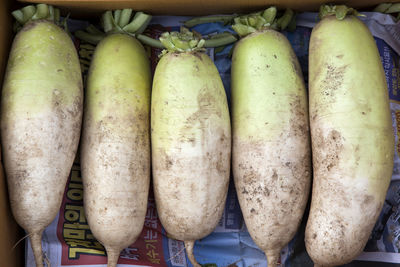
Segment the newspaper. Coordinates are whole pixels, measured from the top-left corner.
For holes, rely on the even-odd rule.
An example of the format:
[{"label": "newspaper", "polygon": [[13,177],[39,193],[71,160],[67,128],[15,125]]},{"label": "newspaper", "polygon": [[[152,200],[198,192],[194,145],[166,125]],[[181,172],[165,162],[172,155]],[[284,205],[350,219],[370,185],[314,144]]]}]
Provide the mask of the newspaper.
[{"label": "newspaper", "polygon": [[[366,17],[361,17],[373,34],[377,44],[388,83],[393,126],[396,138],[395,161],[392,180],[383,209],[363,253],[355,261],[345,266],[365,266],[366,261],[374,262],[372,266],[400,266],[400,146],[399,142],[400,126],[400,23],[396,24],[391,16],[377,13],[364,13]],[[86,221],[83,206],[83,190],[79,162],[77,161],[72,168],[59,214],[43,234],[43,251],[52,266],[71,266],[102,267],[106,266],[106,256],[104,248],[93,236]],[[267,266],[265,254],[255,245],[247,231],[240,209],[231,177],[226,206],[221,220],[213,233],[195,243],[194,253],[197,260],[206,266],[232,267]],[[170,239],[160,223],[157,213],[153,194],[150,192],[146,217],[143,231],[136,242],[122,251],[118,266],[162,266],[175,267],[192,266],[186,256],[183,241]],[[306,82],[308,75],[308,45],[312,28],[318,20],[316,13],[302,13],[297,16],[297,29],[293,32],[284,32],[293,47],[301,65]],[[314,266],[304,247],[304,232],[308,210],[307,210],[300,228],[295,237],[281,252],[281,266],[292,267],[301,267]],[[216,64],[224,84],[229,104],[230,102],[230,55],[232,44],[222,48],[211,49],[207,51]],[[191,17],[155,16],[146,34],[156,37],[166,30],[177,30],[182,22]],[[95,46],[75,40],[85,78]],[[219,32],[232,31],[231,27],[217,23],[194,26],[194,29],[204,35],[211,35]],[[26,266],[31,267],[35,266],[29,239],[26,243]],[[68,25],[71,32],[87,27],[88,22],[70,20]],[[146,48],[149,53],[153,72],[158,60],[159,49]]]}]

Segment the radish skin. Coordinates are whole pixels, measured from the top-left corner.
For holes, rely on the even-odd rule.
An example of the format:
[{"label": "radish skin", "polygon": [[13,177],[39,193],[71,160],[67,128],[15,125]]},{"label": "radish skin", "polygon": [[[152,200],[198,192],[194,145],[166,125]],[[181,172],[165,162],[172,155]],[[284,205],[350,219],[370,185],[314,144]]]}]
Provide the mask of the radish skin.
[{"label": "radish skin", "polygon": [[41,244],[42,231],[53,221],[59,210],[68,176],[76,153],[80,134],[83,96],[81,72],[76,50],[68,34],[51,22],[42,20],[28,22],[16,36],[11,49],[2,92],[1,115],[1,132],[5,169],[9,188],[10,202],[13,214],[18,223],[28,234],[31,241],[37,267],[43,266],[43,260]]},{"label": "radish skin", "polygon": [[306,248],[314,263],[319,266],[336,266],[350,262],[362,252],[382,208],[390,181],[393,167],[394,140],[385,75],[375,42],[368,28],[355,16],[351,15],[340,21],[333,16],[324,17],[314,28],[311,36],[309,55],[310,124],[311,128],[314,176],[311,207],[306,229],[305,238]]},{"label": "radish skin", "polygon": [[154,191],[158,214],[162,224],[172,238],[185,241],[189,257],[193,265],[199,266],[192,253],[194,241],[210,234],[216,226],[222,214],[225,204],[229,181],[231,142],[230,121],[228,107],[224,88],[218,72],[214,64],[206,54],[198,52],[183,52],[179,53],[169,52],[160,59],[155,72],[153,84],[151,112],[152,142],[152,154]]},{"label": "radish skin", "polygon": [[134,38],[125,34],[112,34],[103,39],[97,46],[91,63],[88,80],[81,151],[81,160],[84,191],[84,206],[89,226],[96,239],[105,246],[108,257],[108,267],[116,266],[121,250],[134,243],[142,230],[146,212],[150,178],[150,118],[150,91],[151,81],[149,61],[142,45]]},{"label": "radish skin", "polygon": [[268,262],[268,266],[276,266],[282,250],[294,236],[300,224],[308,198],[311,179],[311,157],[308,118],[308,106],[305,86],[299,63],[290,44],[284,35],[272,29],[264,29],[249,35],[239,41],[235,47],[232,59],[232,119],[233,145],[232,162],[235,185],[240,205],[247,228],[252,238],[259,248],[265,252]]}]

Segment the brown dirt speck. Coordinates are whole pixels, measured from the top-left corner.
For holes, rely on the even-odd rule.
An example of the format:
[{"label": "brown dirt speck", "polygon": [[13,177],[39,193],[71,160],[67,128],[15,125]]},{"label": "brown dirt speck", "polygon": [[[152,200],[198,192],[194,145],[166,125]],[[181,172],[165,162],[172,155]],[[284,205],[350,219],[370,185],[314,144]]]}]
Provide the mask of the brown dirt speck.
[{"label": "brown dirt speck", "polygon": [[165,159],[166,166],[165,166],[168,171],[171,167],[172,167],[173,163],[171,159],[167,156],[166,157],[166,161]]},{"label": "brown dirt speck", "polygon": [[374,201],[374,197],[371,195],[365,195],[362,203],[363,203],[364,206],[369,207]]},{"label": "brown dirt speck", "polygon": [[202,55],[204,53],[200,52],[198,52],[194,51],[196,52],[192,52],[192,56],[193,55],[198,58],[202,61],[203,60]]},{"label": "brown dirt speck", "polygon": [[308,119],[307,109],[305,108],[301,98],[298,95],[291,100],[290,105],[291,113],[292,115],[290,119],[290,133],[295,136],[302,136],[300,137],[308,138],[309,134],[309,130]]},{"label": "brown dirt speck", "polygon": [[343,139],[340,133],[335,130],[331,130],[325,138],[319,130],[315,130],[313,136],[313,149],[315,155],[314,160],[315,169],[324,172],[325,169],[328,172],[335,168],[338,164],[340,159],[340,155],[343,149]]},{"label": "brown dirt speck", "polygon": [[[186,136],[188,131],[186,130],[193,128],[196,122],[199,122],[201,130],[206,130],[206,122],[212,115],[221,116],[221,113],[219,109],[217,109],[215,103],[216,99],[213,95],[208,88],[203,88],[198,95],[197,100],[198,106],[198,110],[190,115],[186,120],[186,123],[182,130],[181,129],[182,136]],[[202,144],[206,140],[201,140]],[[221,140],[222,143],[225,140]],[[201,136],[205,136],[204,134]]]},{"label": "brown dirt speck", "polygon": [[340,66],[340,67],[332,65],[333,64],[328,64],[325,66],[326,70],[325,77],[321,84],[322,88],[321,93],[322,94],[331,98],[333,98],[336,90],[342,86],[343,81],[347,66],[347,65]]},{"label": "brown dirt speck", "polygon": [[278,178],[277,172],[275,168],[273,171],[272,177],[273,181],[276,181]]}]

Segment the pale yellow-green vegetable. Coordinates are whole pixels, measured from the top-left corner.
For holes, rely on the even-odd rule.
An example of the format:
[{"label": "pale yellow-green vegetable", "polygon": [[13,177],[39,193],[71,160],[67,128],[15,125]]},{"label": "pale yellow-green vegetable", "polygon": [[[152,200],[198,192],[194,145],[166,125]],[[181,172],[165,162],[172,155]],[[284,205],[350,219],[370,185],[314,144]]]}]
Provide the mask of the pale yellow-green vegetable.
[{"label": "pale yellow-green vegetable", "polygon": [[311,157],[308,118],[308,105],[306,91],[302,74],[297,58],[290,44],[284,35],[274,30],[267,28],[255,32],[245,37],[237,43],[233,53],[232,62],[232,126],[233,138],[232,163],[235,184],[240,205],[247,228],[253,240],[266,254],[269,266],[276,266],[282,250],[294,236],[300,224],[308,198],[311,176]]},{"label": "pale yellow-green vegetable", "polygon": [[81,157],[82,177],[84,188],[84,206],[89,226],[96,239],[100,241],[106,248],[109,267],[116,266],[121,250],[135,242],[143,227],[147,205],[150,177],[150,97],[151,81],[149,61],[143,46],[134,38],[125,34],[113,34],[108,36],[97,45],[91,64],[88,77],[81,149]]},{"label": "pale yellow-green vegetable", "polygon": [[169,52],[162,57],[157,66],[153,82],[151,111],[152,145],[152,158],[154,190],[158,213],[162,224],[172,238],[185,241],[186,248],[189,258],[194,266],[200,266],[195,260],[193,254],[193,247],[195,240],[202,238],[211,233],[216,226],[222,214],[225,204],[229,181],[231,142],[230,120],[225,91],[219,74],[214,64],[205,53],[193,52]]},{"label": "pale yellow-green vegetable", "polygon": [[81,73],[79,62],[75,47],[67,33],[50,21],[42,20],[28,22],[15,37],[10,53],[2,91],[1,112],[1,134],[4,163],[8,183],[12,212],[17,222],[28,234],[31,241],[37,267],[43,266],[41,239],[43,230],[53,221],[59,210],[68,176],[77,150],[81,127],[83,95]]},{"label": "pale yellow-green vegetable", "polygon": [[310,122],[312,142],[314,176],[311,207],[305,235],[306,248],[316,266],[336,266],[350,262],[362,252],[381,210],[390,181],[393,167],[394,141],[385,75],[375,42],[368,28],[355,15],[349,15],[340,21],[334,16],[326,16],[314,28],[311,37],[309,55],[309,80]]}]

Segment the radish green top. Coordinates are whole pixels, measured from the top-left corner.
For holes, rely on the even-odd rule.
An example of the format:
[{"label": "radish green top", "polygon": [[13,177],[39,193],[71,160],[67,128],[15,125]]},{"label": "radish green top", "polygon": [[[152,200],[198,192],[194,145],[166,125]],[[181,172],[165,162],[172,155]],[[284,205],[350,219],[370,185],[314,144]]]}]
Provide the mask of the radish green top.
[{"label": "radish green top", "polygon": [[338,20],[342,20],[348,15],[364,16],[356,11],[355,9],[348,7],[345,5],[321,5],[319,12],[319,18],[322,19],[327,16],[334,15],[335,15]]},{"label": "radish green top", "polygon": [[206,40],[202,38],[201,34],[194,31],[191,31],[184,27],[181,27],[180,32],[164,32],[159,39],[165,50],[163,50],[161,56],[162,56],[168,52],[204,52],[205,48],[212,47],[217,47],[226,45],[237,41],[236,37],[230,33],[226,32],[217,34]]},{"label": "radish green top", "polygon": [[159,41],[142,34],[147,27],[151,20],[153,16],[140,12],[136,12],[132,17],[133,11],[132,9],[119,9],[121,10],[107,11],[102,15],[101,22],[104,32],[101,31],[94,26],[90,25],[86,28],[86,32],[80,30],[74,33],[78,38],[95,45],[99,42],[108,34],[117,33],[121,33],[129,35],[135,37],[143,43],[147,44],[151,46],[160,48],[164,48]]},{"label": "radish green top", "polygon": [[182,27],[180,32],[166,32],[161,35],[160,40],[163,45],[167,51],[172,52],[179,52],[200,51],[204,51],[204,48],[203,48],[205,41],[199,33],[190,31],[186,28]]},{"label": "radish green top", "polygon": [[86,31],[77,31],[75,34],[78,38],[95,45],[107,35],[105,34],[120,33],[126,34],[136,38],[141,42],[150,46],[162,49],[166,48],[169,51],[179,52],[190,51],[195,51],[202,50],[202,47],[214,47],[226,45],[234,42],[238,39],[230,33],[221,33],[213,36],[207,40],[203,40],[200,34],[191,32],[185,28],[182,28],[180,33],[176,32],[169,33],[167,32],[162,35],[160,41],[142,34],[150,22],[152,17],[149,15],[142,12],[137,12],[132,18],[132,9],[122,9],[124,10],[106,11],[102,17],[102,24],[105,32],[98,30],[95,26],[91,25],[87,26]]},{"label": "radish green top", "polygon": [[[24,7],[18,10],[12,11],[12,15],[16,20],[14,27],[14,31],[19,31],[27,23],[31,21],[38,20],[47,20],[52,22],[57,25],[60,25],[60,10],[49,5],[43,4],[37,4],[36,6],[30,5]],[[63,21],[65,27],[65,20],[64,22]]]},{"label": "radish green top", "polygon": [[234,23],[232,27],[239,35],[239,36],[243,37],[257,31],[261,31],[267,28],[271,28],[277,30],[282,30],[286,28],[294,19],[294,13],[291,9],[287,9],[283,15],[279,18],[277,18],[277,11],[276,7],[271,7],[263,11],[246,15],[241,16],[234,19]]},{"label": "radish green top", "polygon": [[[295,13],[290,9],[286,9],[282,16],[278,17],[278,11],[276,7],[273,6],[263,11],[240,16],[236,15],[226,16],[210,16],[194,18],[185,22],[184,25],[187,27],[192,27],[199,24],[205,23],[216,22],[220,22],[226,24],[231,24],[233,28],[241,38],[257,31],[262,31],[269,28],[276,30],[283,30],[287,28],[290,30],[293,30],[295,26]],[[205,46],[207,47],[207,43]]]}]

